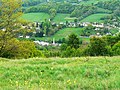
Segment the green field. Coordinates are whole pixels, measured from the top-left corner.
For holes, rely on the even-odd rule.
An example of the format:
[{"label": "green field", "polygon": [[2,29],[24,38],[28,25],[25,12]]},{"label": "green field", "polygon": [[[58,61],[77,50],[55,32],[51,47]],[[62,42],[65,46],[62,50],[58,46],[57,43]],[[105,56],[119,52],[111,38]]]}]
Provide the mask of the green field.
[{"label": "green field", "polygon": [[73,20],[77,18],[70,18],[70,14],[57,14],[53,20],[55,22],[62,22],[71,21],[75,21]]},{"label": "green field", "polygon": [[80,21],[83,22],[105,22],[102,20],[100,20],[101,18],[106,16],[111,14],[94,14],[92,15],[91,15]]},{"label": "green field", "polygon": [[12,60],[0,58],[0,90],[120,90],[120,56],[116,56],[118,57],[106,57],[106,59],[103,57],[89,57],[89,59],[87,62],[85,57],[77,58],[36,58],[17,60]]},{"label": "green field", "polygon": [[36,21],[40,22],[38,21],[44,21],[45,19],[49,19],[50,18],[49,14],[45,13],[26,13],[28,14],[23,14],[22,18],[26,20],[34,22]]},{"label": "green field", "polygon": [[[50,18],[49,14],[45,13],[26,13],[28,14],[24,14],[22,17],[23,19],[34,22],[36,21],[40,22],[38,21],[44,21],[45,19],[49,19]],[[103,21],[99,19],[105,16],[110,15],[108,14],[94,14],[92,15],[91,15],[80,21],[83,22],[103,22]],[[55,22],[60,22],[71,21],[75,21],[73,20],[77,18],[72,18],[68,17],[71,15],[67,14],[57,14],[53,20]]]},{"label": "green field", "polygon": [[[82,32],[82,28],[64,28],[66,29],[62,29],[60,30],[50,37],[37,38],[35,39],[41,40],[45,40],[50,41],[48,40],[53,40],[53,37],[56,41],[57,40],[64,38],[68,38],[69,35],[73,33],[79,36],[80,36]],[[82,37],[84,38],[79,38],[86,41],[89,41],[89,38]]]},{"label": "green field", "polygon": [[[36,21],[40,22],[38,21],[44,21],[45,19],[49,19],[50,18],[49,14],[45,13],[26,13],[28,14],[24,14],[22,17],[23,19],[34,22]],[[103,22],[103,20],[100,20],[101,18],[105,16],[110,15],[111,14],[93,14],[89,16],[82,20],[80,21],[83,22]],[[60,22],[73,21],[75,21],[73,20],[77,18],[73,17],[75,18],[70,18],[70,15],[68,14],[57,14],[53,20],[55,22],[59,23]]]},{"label": "green field", "polygon": [[64,28],[66,29],[59,30],[56,34],[51,37],[53,37],[57,39],[63,38],[67,38],[71,33],[73,33],[77,35],[80,35],[82,31],[82,28]]},{"label": "green field", "polygon": [[[45,21],[43,20],[48,19],[50,18],[49,14],[45,13],[26,13],[28,14],[23,14],[22,18],[26,20],[34,22],[35,21],[39,21],[37,22],[41,21]],[[59,23],[60,22],[73,21],[75,21],[73,20],[77,18],[70,18],[70,14],[60,14],[58,13],[53,20],[55,22]]]}]

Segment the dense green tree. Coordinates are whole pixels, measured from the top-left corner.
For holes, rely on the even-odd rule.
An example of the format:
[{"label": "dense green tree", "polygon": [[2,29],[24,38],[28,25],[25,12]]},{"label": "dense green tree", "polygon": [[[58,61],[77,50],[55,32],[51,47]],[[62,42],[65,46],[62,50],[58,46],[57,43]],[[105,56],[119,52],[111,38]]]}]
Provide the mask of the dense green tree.
[{"label": "dense green tree", "polygon": [[76,6],[76,7],[73,12],[72,12],[70,16],[73,17],[79,17],[77,18],[82,19],[92,14],[96,13],[97,9],[98,8],[94,6],[90,6],[78,5],[80,6]]},{"label": "dense green tree", "polygon": [[50,19],[53,19],[57,13],[58,12],[54,9],[50,9],[49,11],[50,17]]},{"label": "dense green tree", "polygon": [[108,9],[113,11],[117,9],[120,5],[120,1],[118,0],[111,1],[107,0],[108,1],[101,1],[96,4],[96,6],[100,7],[101,8]]},{"label": "dense green tree", "polygon": [[67,45],[68,43],[68,46],[72,47],[70,48],[75,48],[75,49],[79,48],[79,37],[78,39],[77,35],[73,34],[70,34],[68,40]]},{"label": "dense green tree", "polygon": [[45,20],[42,25],[43,29],[42,27],[44,33],[46,36],[50,35],[50,33],[52,30],[52,25],[50,21],[46,19]]},{"label": "dense green tree", "polygon": [[41,51],[37,50],[34,43],[29,41],[20,41],[14,38],[11,39],[7,41],[7,45],[4,49],[2,54],[1,52],[1,57],[10,58],[25,58],[40,57],[44,57],[44,56]]},{"label": "dense green tree", "polygon": [[70,48],[72,47],[68,46],[65,51],[62,52],[61,57],[75,57],[75,50],[76,52],[75,48]]},{"label": "dense green tree", "polygon": [[88,25],[88,26],[83,28],[82,31],[82,35],[84,36],[88,36],[93,35],[97,32],[95,32],[95,27],[91,26],[93,25]]},{"label": "dense green tree", "polygon": [[120,7],[118,7],[114,12],[115,15],[120,16]]},{"label": "dense green tree", "polygon": [[60,51],[63,51],[67,49],[67,44],[64,43],[62,44],[60,49],[62,50]]},{"label": "dense green tree", "polygon": [[107,42],[103,39],[99,37],[92,37],[90,40],[90,44],[89,48],[88,52],[89,50],[90,55],[95,56],[107,55],[108,54],[107,50],[108,51],[106,47],[107,47]]},{"label": "dense green tree", "polygon": [[29,41],[20,41],[16,39],[15,40],[16,34],[16,32],[20,31],[21,22],[19,22],[18,18],[22,15],[21,8],[22,0],[1,0],[0,3],[1,3],[0,8],[0,57],[11,58],[25,58],[34,57],[40,55],[38,56],[42,56],[42,53],[36,49],[34,43]]},{"label": "dense green tree", "polygon": [[120,55],[120,40],[119,42],[115,44],[112,48],[112,49],[114,53],[114,55]]},{"label": "dense green tree", "polygon": [[9,42],[8,40],[12,39],[15,35],[15,31],[19,30],[15,28],[20,24],[18,24],[18,20],[17,20],[20,15],[21,17],[21,5],[22,1],[21,0],[17,1],[19,0],[1,0],[0,3],[2,3],[0,6],[0,11],[1,9],[0,14],[1,12],[0,17],[0,30],[1,28],[0,33],[0,55],[1,57],[4,53],[5,48],[8,46],[8,42]]}]

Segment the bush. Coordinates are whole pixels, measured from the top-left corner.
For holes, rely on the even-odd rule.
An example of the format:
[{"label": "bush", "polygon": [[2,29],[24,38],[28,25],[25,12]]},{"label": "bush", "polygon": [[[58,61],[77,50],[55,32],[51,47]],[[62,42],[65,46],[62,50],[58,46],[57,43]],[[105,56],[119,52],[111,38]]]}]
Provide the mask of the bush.
[{"label": "bush", "polygon": [[107,43],[103,38],[97,37],[93,37],[92,39],[91,37],[90,44],[90,45],[88,49],[88,54],[89,52],[91,56],[101,56],[108,55],[109,51],[108,53],[109,50],[106,49],[109,49],[105,47],[107,47]]},{"label": "bush", "polygon": [[115,44],[112,48],[112,49],[114,53],[114,55],[120,55],[120,40],[119,42]]},{"label": "bush", "polygon": [[73,57],[75,54],[75,49],[70,47],[69,45],[66,50],[62,52],[61,57]]},{"label": "bush", "polygon": [[12,40],[8,40],[5,47],[3,48],[1,54],[0,52],[0,57],[9,58],[26,58],[39,57],[43,57],[44,56],[41,51],[37,50],[35,47],[34,43],[29,41],[20,41],[16,39],[10,39]]},{"label": "bush", "polygon": [[73,34],[70,34],[68,40],[67,45],[71,47],[71,48],[75,48],[75,49],[79,48],[79,43],[80,45],[79,38],[78,39],[77,35]]},{"label": "bush", "polygon": [[62,51],[61,56],[62,57],[76,57],[85,56],[85,52],[84,54],[85,51],[85,48],[77,48],[79,49],[71,48],[69,45],[66,50]]}]

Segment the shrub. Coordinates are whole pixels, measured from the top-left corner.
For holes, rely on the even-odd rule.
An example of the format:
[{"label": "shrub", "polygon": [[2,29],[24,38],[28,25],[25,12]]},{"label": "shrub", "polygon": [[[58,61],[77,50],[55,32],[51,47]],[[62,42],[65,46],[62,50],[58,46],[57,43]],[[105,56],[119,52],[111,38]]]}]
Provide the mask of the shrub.
[{"label": "shrub", "polygon": [[39,57],[43,57],[44,56],[41,51],[38,51],[35,47],[34,43],[29,41],[20,41],[14,38],[15,39],[8,40],[6,44],[6,47],[2,49],[2,52],[0,53],[0,57],[11,58],[26,58]]},{"label": "shrub", "polygon": [[112,48],[112,49],[114,53],[114,55],[120,55],[120,40],[119,42],[115,44]]},{"label": "shrub", "polygon": [[103,56],[108,54],[109,52],[108,51],[110,50],[106,50],[109,48],[106,48],[107,44],[107,42],[103,39],[99,37],[93,37],[92,39],[91,37],[90,44],[88,51],[89,52],[91,56]]}]

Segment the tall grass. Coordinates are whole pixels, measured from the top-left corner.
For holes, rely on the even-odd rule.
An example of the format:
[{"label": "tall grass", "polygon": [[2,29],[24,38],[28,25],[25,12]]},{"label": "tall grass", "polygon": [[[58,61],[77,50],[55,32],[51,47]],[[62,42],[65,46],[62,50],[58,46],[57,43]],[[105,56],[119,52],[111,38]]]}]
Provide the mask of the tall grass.
[{"label": "tall grass", "polygon": [[[120,60],[120,56],[116,57],[106,57],[106,59],[103,57],[89,57],[89,59],[87,62],[85,57],[77,58],[34,58],[23,60],[16,60],[0,59],[0,90],[16,90],[14,89],[23,90],[119,90],[120,88]],[[107,62],[106,60],[107,58]]]}]

